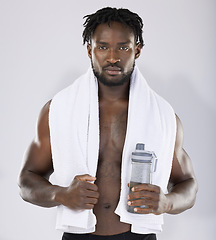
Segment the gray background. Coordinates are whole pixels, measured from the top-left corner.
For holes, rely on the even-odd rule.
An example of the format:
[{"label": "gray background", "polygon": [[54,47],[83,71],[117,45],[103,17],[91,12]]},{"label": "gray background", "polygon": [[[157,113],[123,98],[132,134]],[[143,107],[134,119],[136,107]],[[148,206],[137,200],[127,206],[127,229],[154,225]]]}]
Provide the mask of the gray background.
[{"label": "gray background", "polygon": [[216,212],[215,208],[216,196],[214,182],[216,165],[215,160],[216,150],[215,143],[216,127],[216,93],[215,71],[216,53],[216,2],[212,0],[162,0],[139,0],[127,1],[123,0],[107,1],[96,0],[75,2],[71,0],[39,0],[35,1],[23,0],[0,0],[0,79],[1,83],[0,92],[1,115],[0,148],[1,153],[0,168],[0,239],[5,240],[50,239],[55,240],[60,239],[61,233],[55,230],[55,220],[56,210],[37,207],[22,201],[19,195],[17,184],[17,178],[20,168],[24,151],[34,136],[36,120],[41,108],[57,92],[71,83],[76,77],[85,72],[90,63],[85,48],[82,44],[82,16],[94,12],[99,8],[107,6],[125,7],[138,13],[145,21],[144,36],[146,45],[137,64],[152,88],[169,101],[183,122],[185,136],[184,147],[192,158],[194,167],[199,183],[199,189],[196,205],[190,210],[176,216],[166,215],[163,233],[158,236],[159,240],[171,239],[180,240],[194,239],[199,240],[204,239],[213,240],[215,234]]}]

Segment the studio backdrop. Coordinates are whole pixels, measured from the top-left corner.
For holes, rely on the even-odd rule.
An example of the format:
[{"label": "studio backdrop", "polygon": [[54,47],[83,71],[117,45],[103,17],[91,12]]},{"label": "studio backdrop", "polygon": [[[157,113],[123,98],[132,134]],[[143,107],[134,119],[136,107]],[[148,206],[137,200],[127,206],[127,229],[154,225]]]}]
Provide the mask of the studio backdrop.
[{"label": "studio backdrop", "polygon": [[192,159],[199,186],[196,204],[193,208],[179,215],[165,215],[164,231],[157,236],[159,240],[215,239],[216,210],[215,206],[216,198],[215,184],[216,154],[216,129],[215,125],[216,121],[216,72],[215,68],[216,56],[216,2],[212,0],[183,0],[179,1],[165,0],[135,0],[131,1],[119,0],[97,0],[77,2],[70,0],[18,0],[0,0],[0,101],[1,107],[0,130],[0,240],[43,240],[48,239],[57,240],[61,239],[61,233],[55,230],[56,208],[47,209],[32,205],[23,201],[20,197],[17,181],[24,153],[35,134],[35,126],[41,107],[59,91],[69,85],[89,67],[89,59],[87,55],[86,46],[82,46],[83,16],[94,12],[99,8],[108,6],[128,8],[132,11],[138,13],[144,21],[144,35],[145,45],[137,64],[151,87],[171,104],[183,123],[184,131],[184,147]]}]

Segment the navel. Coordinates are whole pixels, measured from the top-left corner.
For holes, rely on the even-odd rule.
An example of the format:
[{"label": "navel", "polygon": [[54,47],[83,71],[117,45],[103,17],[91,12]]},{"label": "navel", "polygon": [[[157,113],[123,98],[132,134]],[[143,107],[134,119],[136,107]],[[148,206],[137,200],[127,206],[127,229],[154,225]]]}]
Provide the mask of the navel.
[{"label": "navel", "polygon": [[108,209],[112,208],[111,207],[111,204],[109,203],[104,203],[103,206],[103,208]]}]

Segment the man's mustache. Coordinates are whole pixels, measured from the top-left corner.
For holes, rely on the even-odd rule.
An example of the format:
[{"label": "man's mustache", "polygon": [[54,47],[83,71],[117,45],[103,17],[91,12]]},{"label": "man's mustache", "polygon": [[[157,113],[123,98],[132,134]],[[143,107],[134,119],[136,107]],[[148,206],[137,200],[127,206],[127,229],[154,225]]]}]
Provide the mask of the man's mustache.
[{"label": "man's mustache", "polygon": [[106,70],[108,68],[117,68],[122,71],[122,65],[121,67],[118,63],[114,63],[112,64],[110,63],[108,64],[101,69]]}]

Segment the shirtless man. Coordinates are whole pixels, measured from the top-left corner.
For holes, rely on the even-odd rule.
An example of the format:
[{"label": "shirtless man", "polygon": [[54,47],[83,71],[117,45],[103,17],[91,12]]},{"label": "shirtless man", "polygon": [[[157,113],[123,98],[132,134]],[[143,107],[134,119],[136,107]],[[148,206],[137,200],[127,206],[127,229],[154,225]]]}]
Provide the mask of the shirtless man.
[{"label": "shirtless man", "polygon": [[[99,236],[104,239],[108,236],[113,236],[113,239],[156,239],[155,234],[137,234],[129,232],[131,228],[130,224],[120,222],[119,216],[114,213],[119,200],[121,181],[121,168],[122,154],[126,132],[129,95],[129,84],[135,61],[139,56],[143,47],[142,30],[142,20],[135,14],[127,10],[121,10],[121,19],[130,18],[132,22],[136,22],[137,26],[132,26],[121,23],[118,17],[113,17],[119,10],[109,8],[105,8],[92,15],[87,16],[86,27],[83,34],[84,40],[87,44],[88,55],[91,61],[95,76],[97,77],[99,89],[100,139],[99,156],[96,178],[87,174],[76,176],[70,186],[64,187],[53,185],[49,182],[49,177],[53,171],[53,166],[50,139],[50,133],[48,119],[50,101],[43,107],[38,120],[37,131],[37,135],[29,147],[19,179],[19,184],[21,191],[21,195],[24,200],[37,205],[45,207],[53,207],[61,204],[75,210],[84,209],[93,209],[97,219],[96,230],[93,234],[82,234],[78,236],[73,234],[67,233],[63,234],[63,240],[76,239],[95,239]],[[197,184],[193,170],[191,160],[183,148],[183,132],[181,122],[176,115],[177,130],[172,168],[168,188],[168,194],[164,194],[158,185],[143,184],[136,186],[134,192],[128,196],[128,204],[133,206],[148,205],[148,209],[137,208],[137,213],[144,214],[152,213],[157,215],[162,213],[177,214],[182,212],[190,208],[194,205],[197,189]],[[100,20],[102,15],[104,20],[97,24],[93,18],[97,16]],[[88,27],[92,24],[96,24],[95,29]],[[146,198],[142,200],[135,200],[142,197]]]}]

